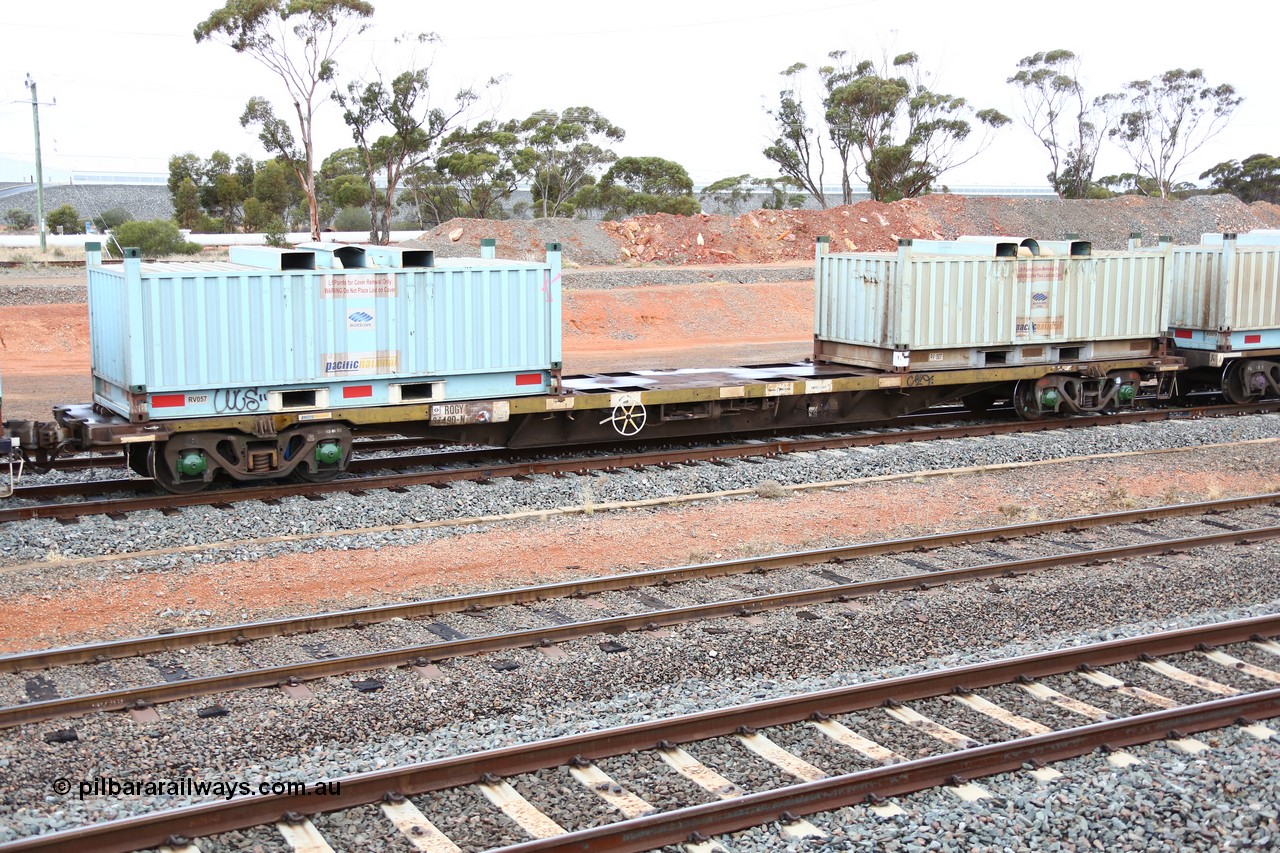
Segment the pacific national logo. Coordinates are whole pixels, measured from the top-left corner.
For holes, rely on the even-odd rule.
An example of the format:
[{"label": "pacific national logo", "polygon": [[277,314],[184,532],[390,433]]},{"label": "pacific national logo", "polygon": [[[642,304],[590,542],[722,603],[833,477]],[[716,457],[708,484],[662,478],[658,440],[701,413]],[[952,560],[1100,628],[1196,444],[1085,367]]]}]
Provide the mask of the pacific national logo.
[{"label": "pacific national logo", "polygon": [[1040,303],[1040,304],[1048,302],[1048,294],[1044,292],[1034,292],[1031,297],[1032,303]]},{"label": "pacific national logo", "polygon": [[373,327],[374,316],[370,313],[366,311],[354,311],[347,316],[347,326],[351,329],[365,329]]}]

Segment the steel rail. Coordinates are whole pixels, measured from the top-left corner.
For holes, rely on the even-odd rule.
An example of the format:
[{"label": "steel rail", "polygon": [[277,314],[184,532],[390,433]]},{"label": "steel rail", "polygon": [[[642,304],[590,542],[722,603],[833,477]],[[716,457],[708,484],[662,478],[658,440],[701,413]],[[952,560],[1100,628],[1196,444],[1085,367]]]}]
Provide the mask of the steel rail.
[{"label": "steel rail", "polygon": [[[408,796],[477,783],[488,774],[505,777],[562,765],[579,756],[591,760],[650,749],[663,742],[679,744],[732,734],[744,726],[757,729],[803,721],[817,714],[843,714],[875,707],[890,699],[901,702],[937,696],[959,689],[974,690],[1012,682],[1021,676],[1033,679],[1070,672],[1086,664],[1095,667],[1191,651],[1201,644],[1219,646],[1280,634],[1280,615],[1264,616],[1109,641],[746,704],[348,776],[338,779],[338,792],[322,799],[312,795],[264,795],[200,804],[20,840],[0,846],[0,852],[39,851],[75,853],[88,849],[106,853],[162,846],[173,836],[203,836],[275,822],[285,813],[316,814],[374,803],[393,793]],[[1173,709],[1021,740],[1047,754],[1055,739],[1075,740],[1084,731],[1103,734],[1102,742],[1122,745],[1167,734],[1173,728],[1198,731],[1227,724],[1239,717],[1265,718],[1280,713],[1280,689],[1189,706],[1183,719]],[[989,746],[960,752],[966,758],[988,758]],[[934,759],[895,765],[889,770],[927,766]],[[828,800],[806,800],[819,811]],[[893,792],[891,780],[874,789]],[[825,784],[848,779],[836,777]]]},{"label": "steel rail", "polygon": [[[101,451],[92,451],[87,454],[55,458],[48,463],[51,469],[59,471],[117,467],[126,464],[126,457],[119,449]],[[430,439],[414,438],[384,438],[356,439],[353,446],[353,453],[381,452],[416,447],[440,443]]]},{"label": "steel rail", "polygon": [[920,552],[955,546],[1120,525],[1195,515],[1213,515],[1259,507],[1280,505],[1280,492],[1023,523],[1000,527],[973,529],[715,562],[649,570],[494,591],[200,629],[59,648],[0,655],[0,673],[12,673],[137,656],[197,646],[233,643],[327,630],[359,628],[396,619],[416,619],[453,613],[524,604],[702,579],[911,552]]},{"label": "steel rail", "polygon": [[1262,403],[1243,406],[1208,406],[1171,410],[1148,410],[1035,421],[1002,422],[973,425],[803,439],[760,440],[729,446],[698,448],[681,448],[570,459],[543,460],[428,472],[410,472],[318,482],[244,486],[179,495],[165,493],[123,500],[109,499],[0,508],[0,523],[43,518],[70,519],[88,515],[227,503],[386,488],[550,474],[558,475],[750,457],[769,457],[792,453],[919,441],[999,435],[1116,424],[1253,413],[1267,413],[1280,410],[1280,403]]},{"label": "steel rail", "polygon": [[[86,263],[82,260],[66,260],[53,259],[34,262],[30,261],[0,260],[0,269],[17,269],[30,266],[36,269],[47,268],[84,269]],[[56,286],[84,289],[84,282],[77,282],[73,285],[69,284],[61,284]]]},{"label": "steel rail", "polygon": [[687,841],[694,832],[702,836],[718,835],[774,821],[788,822],[788,816],[828,811],[884,797],[906,794],[942,786],[956,777],[971,779],[1015,771],[1028,762],[1048,763],[1085,755],[1101,747],[1124,747],[1221,728],[1243,720],[1265,719],[1280,715],[1280,688],[1062,730],[862,771],[586,829],[547,839],[500,847],[490,853],[594,853],[633,853]]},{"label": "steel rail", "polygon": [[[28,485],[15,488],[11,499],[36,500],[60,497],[77,497],[125,492],[145,492],[154,494],[158,488],[153,478],[132,477],[123,479],[95,480]],[[401,466],[428,465],[452,465],[493,457],[501,458],[526,454],[499,448],[469,448],[441,452],[354,459],[348,471],[374,471]],[[236,486],[228,489],[199,493],[209,498],[226,495],[236,499],[248,487]],[[121,464],[123,456],[115,456],[114,464]],[[361,448],[362,451],[378,452],[382,449]],[[0,521],[6,520],[0,510]],[[67,506],[77,506],[81,504],[63,504]],[[45,515],[38,517],[58,517]]]},{"label": "steel rail", "polygon": [[1224,544],[1249,544],[1261,540],[1280,538],[1280,526],[1269,527],[1027,559],[736,599],[503,633],[255,669],[83,695],[32,702],[0,708],[0,728],[92,712],[143,706],[223,692],[275,686],[368,670],[434,662],[445,659],[549,644],[603,634],[619,634],[701,620],[747,615],[776,609],[865,597],[888,591],[899,591],[999,576],[1023,574],[1074,565],[1106,562]]}]

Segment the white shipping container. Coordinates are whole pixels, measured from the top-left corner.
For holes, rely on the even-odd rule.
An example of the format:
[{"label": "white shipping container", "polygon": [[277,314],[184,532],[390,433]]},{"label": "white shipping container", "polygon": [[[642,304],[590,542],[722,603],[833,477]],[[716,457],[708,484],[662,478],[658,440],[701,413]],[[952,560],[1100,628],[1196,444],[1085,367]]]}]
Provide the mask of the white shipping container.
[{"label": "white shipping container", "polygon": [[1143,252],[1110,253],[1080,257],[1009,258],[919,254],[904,240],[897,253],[826,253],[827,244],[821,241],[817,250],[815,328],[818,359],[878,368],[905,367],[919,363],[936,367],[975,367],[1152,354],[1164,328],[1161,295],[1164,253]]},{"label": "white shipping container", "polygon": [[1168,321],[1171,329],[1201,331],[1212,333],[1241,333],[1280,329],[1280,246],[1253,245],[1243,246],[1229,239],[1212,246],[1180,247],[1173,250],[1168,273],[1169,308]]}]

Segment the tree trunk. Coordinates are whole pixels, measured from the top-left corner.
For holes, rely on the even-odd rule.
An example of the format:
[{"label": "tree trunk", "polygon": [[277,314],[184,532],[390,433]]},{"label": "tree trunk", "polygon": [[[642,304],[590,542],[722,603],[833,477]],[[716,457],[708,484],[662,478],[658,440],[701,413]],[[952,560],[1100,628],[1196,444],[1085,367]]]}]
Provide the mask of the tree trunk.
[{"label": "tree trunk", "polygon": [[309,173],[306,183],[306,192],[308,204],[310,225],[312,240],[318,242],[320,239],[320,229],[314,177],[314,173]]}]

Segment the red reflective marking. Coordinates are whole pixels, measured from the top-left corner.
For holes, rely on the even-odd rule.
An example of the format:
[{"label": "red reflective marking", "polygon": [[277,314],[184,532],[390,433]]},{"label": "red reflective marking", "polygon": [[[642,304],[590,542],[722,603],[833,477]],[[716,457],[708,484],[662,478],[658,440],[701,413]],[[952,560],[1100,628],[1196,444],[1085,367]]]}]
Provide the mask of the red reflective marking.
[{"label": "red reflective marking", "polygon": [[1193,336],[1191,330],[1175,330],[1174,334],[1175,338],[1182,339],[1189,339]]},{"label": "red reflective marking", "polygon": [[343,398],[363,398],[372,396],[372,386],[367,385],[363,386],[347,386],[343,388]]},{"label": "red reflective marking", "polygon": [[1261,334],[1256,334],[1254,335],[1246,335],[1243,341],[1247,344],[1257,344],[1261,343]]},{"label": "red reflective marking", "polygon": [[175,394],[171,395],[153,395],[151,399],[151,404],[152,408],[176,407],[181,407],[185,405],[185,395],[181,394]]},{"label": "red reflective marking", "polygon": [[517,374],[515,383],[517,386],[532,385],[542,385],[542,374],[538,373],[529,373],[527,374]]}]

